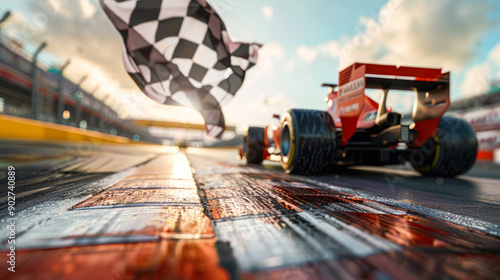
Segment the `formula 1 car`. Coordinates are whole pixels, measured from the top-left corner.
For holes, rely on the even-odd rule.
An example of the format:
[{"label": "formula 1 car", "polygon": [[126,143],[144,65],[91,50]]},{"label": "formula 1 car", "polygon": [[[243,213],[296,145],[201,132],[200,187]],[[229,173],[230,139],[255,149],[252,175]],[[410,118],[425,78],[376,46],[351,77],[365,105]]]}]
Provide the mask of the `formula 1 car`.
[{"label": "formula 1 car", "polygon": [[[408,161],[420,174],[435,176],[455,176],[467,172],[475,162],[477,150],[477,139],[471,126],[463,120],[444,115],[450,105],[449,94],[450,73],[442,73],[441,69],[390,66],[386,65],[355,63],[339,73],[339,84],[325,84],[330,90],[326,98],[328,109],[324,111],[293,109],[281,117],[280,125],[261,127],[249,127],[244,136],[243,149],[239,152],[249,164],[259,164],[264,160],[280,160],[285,173],[300,174],[318,173],[340,165],[379,165],[400,164]],[[401,114],[392,110],[387,104],[388,94],[392,91],[397,94],[403,91],[413,91],[415,97],[410,120],[403,123]],[[381,89],[381,97],[378,103],[364,93],[369,89]],[[279,114],[273,117],[279,119]]]}]

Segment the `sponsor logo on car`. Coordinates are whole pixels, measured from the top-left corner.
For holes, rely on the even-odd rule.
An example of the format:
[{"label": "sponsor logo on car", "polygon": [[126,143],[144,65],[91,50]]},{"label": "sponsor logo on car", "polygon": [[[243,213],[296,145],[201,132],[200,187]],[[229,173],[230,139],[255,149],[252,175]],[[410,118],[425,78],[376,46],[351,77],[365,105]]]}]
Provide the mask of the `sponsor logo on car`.
[{"label": "sponsor logo on car", "polygon": [[339,113],[340,111],[340,114],[348,113],[354,111],[358,110],[360,107],[359,108],[359,103],[354,103],[356,104],[352,104],[344,107],[341,107]]},{"label": "sponsor logo on car", "polygon": [[344,97],[359,91],[360,90],[364,88],[364,78],[361,78],[344,85],[339,88],[339,97]]}]

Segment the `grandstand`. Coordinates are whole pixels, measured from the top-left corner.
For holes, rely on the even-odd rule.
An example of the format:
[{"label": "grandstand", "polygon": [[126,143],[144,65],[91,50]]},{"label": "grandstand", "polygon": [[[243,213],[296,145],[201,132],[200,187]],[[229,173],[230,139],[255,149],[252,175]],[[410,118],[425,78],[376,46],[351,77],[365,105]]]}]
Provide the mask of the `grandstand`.
[{"label": "grandstand", "polygon": [[35,55],[30,55],[19,42],[15,41],[0,33],[0,113],[10,115],[28,118],[111,134],[127,137],[153,140],[144,129],[134,126],[131,122],[121,119],[116,111],[80,87],[79,83],[75,83],[67,79],[63,75],[64,66],[59,69],[49,67],[37,60],[37,54],[44,48],[43,43]]}]

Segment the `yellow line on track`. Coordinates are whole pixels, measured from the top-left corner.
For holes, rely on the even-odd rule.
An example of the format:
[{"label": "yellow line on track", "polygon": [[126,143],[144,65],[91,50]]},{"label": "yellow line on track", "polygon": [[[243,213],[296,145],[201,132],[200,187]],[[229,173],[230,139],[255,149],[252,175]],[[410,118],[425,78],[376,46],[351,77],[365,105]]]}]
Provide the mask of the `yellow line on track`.
[{"label": "yellow line on track", "polygon": [[53,141],[83,141],[96,143],[127,144],[132,144],[139,143],[125,137],[111,135],[93,131],[40,121],[12,116],[0,115],[0,139],[46,140]]}]

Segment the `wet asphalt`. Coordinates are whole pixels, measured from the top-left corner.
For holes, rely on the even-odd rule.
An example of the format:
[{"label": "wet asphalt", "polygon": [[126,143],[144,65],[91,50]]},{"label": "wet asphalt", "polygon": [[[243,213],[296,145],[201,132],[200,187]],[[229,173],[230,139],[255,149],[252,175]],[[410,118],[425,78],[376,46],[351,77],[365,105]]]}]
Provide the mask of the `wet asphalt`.
[{"label": "wet asphalt", "polygon": [[[408,166],[335,168],[323,174],[305,177],[284,175],[279,163],[267,162],[258,166],[247,166],[237,156],[237,149],[172,149],[150,146],[88,146],[48,143],[4,142],[0,143],[0,168],[16,165],[18,187],[15,194],[19,197],[17,208],[24,220],[20,237],[26,250],[19,256],[25,267],[37,259],[38,264],[23,276],[37,275],[46,269],[44,263],[69,253],[79,257],[74,260],[61,259],[76,270],[61,274],[47,273],[39,279],[62,279],[69,275],[88,276],[88,268],[97,256],[103,261],[99,271],[108,278],[111,267],[124,267],[124,276],[148,279],[152,275],[159,279],[167,276],[188,278],[196,274],[198,279],[311,279],[354,278],[409,279],[424,278],[491,279],[500,272],[500,169],[494,164],[479,163],[465,175],[456,178],[422,177]],[[148,262],[139,267],[138,248],[149,248],[146,254]],[[98,252],[105,250],[117,256],[128,256],[110,262]],[[209,260],[205,270],[191,264]],[[173,269],[166,272],[161,263],[172,265]],[[180,256],[176,248],[184,248]],[[114,244],[125,244],[117,249]]]},{"label": "wet asphalt", "polygon": [[[470,171],[463,175],[454,178],[432,177],[426,177],[413,170],[410,165],[397,165],[382,167],[365,166],[351,167],[339,167],[327,171],[323,174],[308,176],[310,178],[373,195],[394,199],[448,212],[472,217],[500,225],[500,165],[490,163],[478,162]],[[195,153],[200,157],[222,162],[229,162],[235,164],[244,165],[244,161],[236,159],[237,152],[233,150],[208,150]],[[279,172],[284,172],[279,162],[264,161],[262,168]],[[194,148],[188,151],[199,151]]]}]

